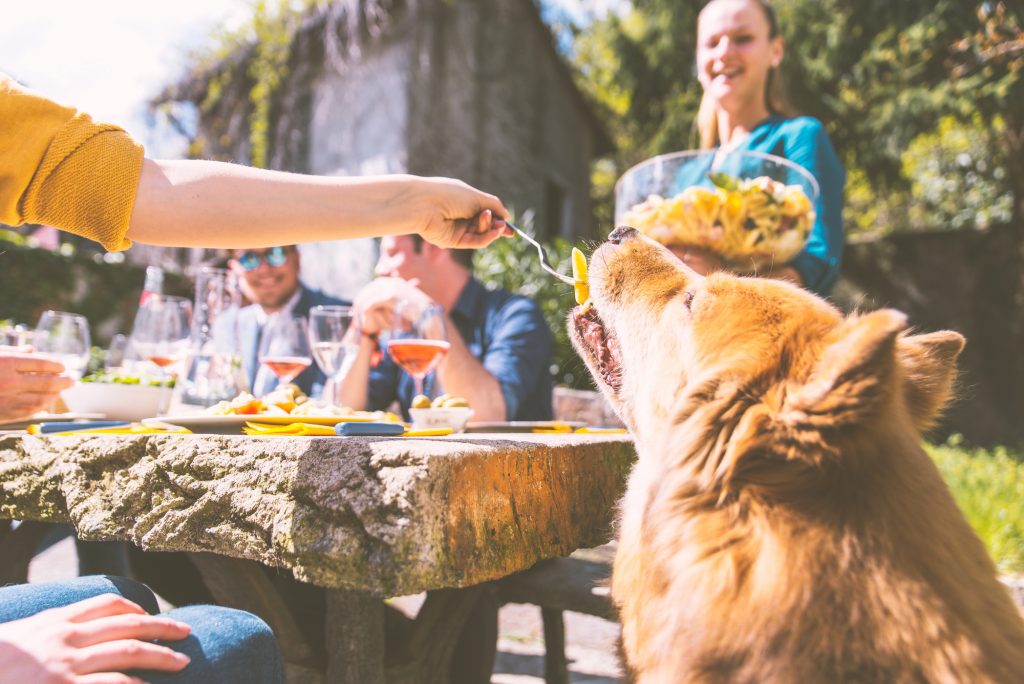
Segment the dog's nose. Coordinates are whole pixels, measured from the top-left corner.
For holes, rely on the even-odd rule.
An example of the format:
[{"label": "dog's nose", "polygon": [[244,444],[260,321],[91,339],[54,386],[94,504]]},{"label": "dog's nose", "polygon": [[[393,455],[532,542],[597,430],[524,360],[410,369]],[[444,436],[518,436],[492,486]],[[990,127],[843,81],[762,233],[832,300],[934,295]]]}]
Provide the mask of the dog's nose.
[{"label": "dog's nose", "polygon": [[622,225],[615,228],[608,237],[608,242],[615,244],[620,244],[623,240],[635,237],[639,234],[638,230],[629,226]]}]

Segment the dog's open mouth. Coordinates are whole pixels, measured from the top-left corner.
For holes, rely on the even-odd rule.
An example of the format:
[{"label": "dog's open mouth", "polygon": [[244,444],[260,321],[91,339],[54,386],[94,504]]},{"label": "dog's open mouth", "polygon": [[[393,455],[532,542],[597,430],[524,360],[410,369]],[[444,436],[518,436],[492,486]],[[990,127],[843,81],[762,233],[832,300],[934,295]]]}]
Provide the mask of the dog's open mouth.
[{"label": "dog's open mouth", "polygon": [[574,330],[580,344],[587,352],[592,368],[603,382],[616,392],[621,388],[621,359],[618,343],[613,333],[605,327],[595,307],[591,306],[584,314],[582,307],[577,306],[572,311],[572,317]]}]

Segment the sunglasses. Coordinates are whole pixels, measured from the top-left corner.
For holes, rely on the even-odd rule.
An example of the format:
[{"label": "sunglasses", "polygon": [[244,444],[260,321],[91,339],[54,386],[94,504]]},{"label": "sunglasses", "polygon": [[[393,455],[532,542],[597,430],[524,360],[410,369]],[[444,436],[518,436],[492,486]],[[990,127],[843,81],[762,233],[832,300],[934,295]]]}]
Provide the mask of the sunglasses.
[{"label": "sunglasses", "polygon": [[276,246],[268,249],[264,252],[246,251],[238,255],[237,260],[243,269],[248,272],[257,269],[264,260],[271,267],[279,267],[285,264],[293,248],[287,247]]}]

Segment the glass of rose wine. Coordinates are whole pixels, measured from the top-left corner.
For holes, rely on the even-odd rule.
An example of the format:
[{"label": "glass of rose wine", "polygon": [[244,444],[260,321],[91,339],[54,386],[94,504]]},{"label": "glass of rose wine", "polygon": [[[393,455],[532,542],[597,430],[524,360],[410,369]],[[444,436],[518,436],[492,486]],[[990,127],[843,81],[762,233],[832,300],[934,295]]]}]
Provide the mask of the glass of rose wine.
[{"label": "glass of rose wine", "polygon": [[416,395],[424,394],[424,378],[440,364],[450,348],[445,325],[443,308],[436,304],[421,307],[414,303],[405,301],[396,306],[395,323],[387,343],[387,351],[391,358],[414,379]]},{"label": "glass of rose wine", "polygon": [[[284,384],[292,381],[308,367],[312,362],[307,323],[304,317],[278,313],[270,315],[264,326],[260,337],[259,362],[276,376],[278,383]],[[270,389],[263,383],[265,389]]]},{"label": "glass of rose wine", "polygon": [[186,298],[160,294],[150,294],[140,307],[136,317],[131,336],[131,345],[140,358],[148,360],[154,364],[166,375],[173,375],[173,367],[183,361],[188,351],[192,316],[192,305],[190,300]]}]

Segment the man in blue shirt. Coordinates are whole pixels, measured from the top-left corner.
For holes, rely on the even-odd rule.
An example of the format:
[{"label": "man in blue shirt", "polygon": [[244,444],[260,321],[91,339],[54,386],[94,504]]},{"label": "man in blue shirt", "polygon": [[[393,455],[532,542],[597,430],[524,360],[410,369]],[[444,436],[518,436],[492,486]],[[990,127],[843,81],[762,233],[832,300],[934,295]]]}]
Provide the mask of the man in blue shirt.
[{"label": "man in blue shirt", "polygon": [[406,300],[421,308],[435,303],[443,309],[450,350],[425,385],[427,393],[435,396],[442,392],[466,398],[474,413],[474,421],[545,420],[552,419],[552,383],[550,375],[552,336],[540,309],[531,300],[502,290],[489,290],[470,275],[470,251],[442,249],[411,236],[383,237],[376,272],[379,278],[361,290],[354,304],[361,337],[357,357],[342,386],[342,402],[356,409],[385,409],[396,399],[405,414],[415,394],[413,379],[378,349],[380,336],[393,326],[397,303]]}]

